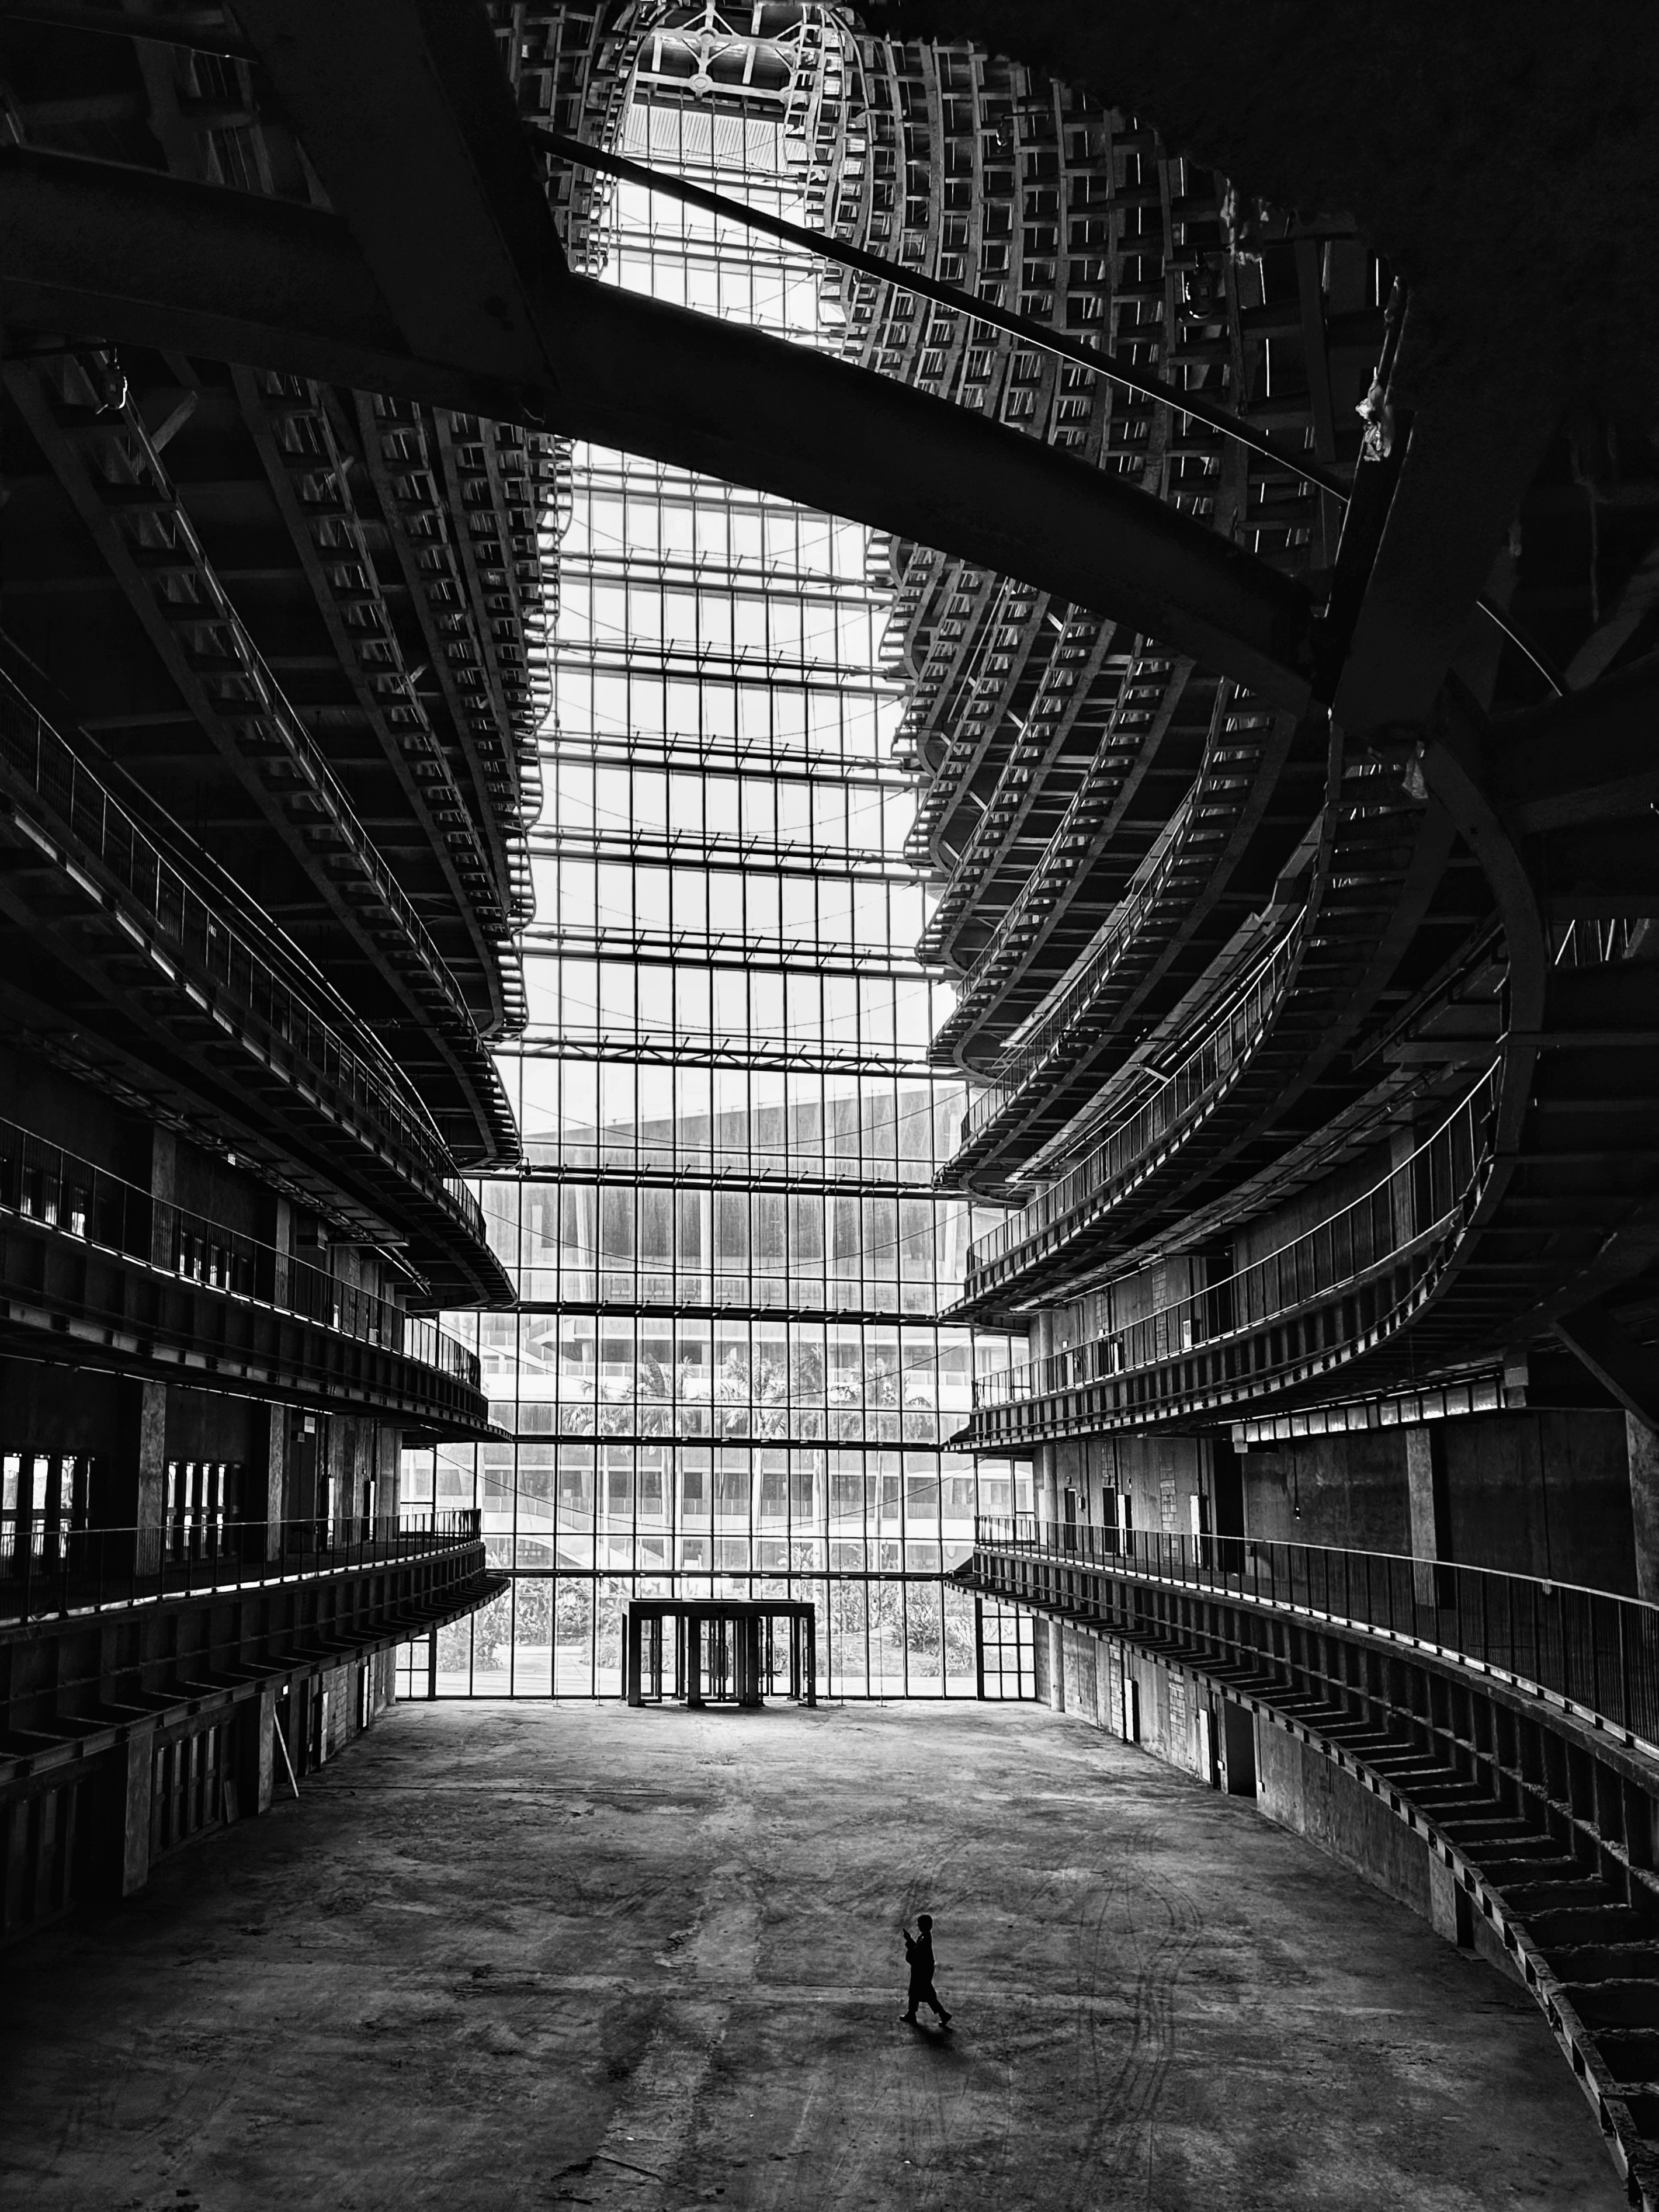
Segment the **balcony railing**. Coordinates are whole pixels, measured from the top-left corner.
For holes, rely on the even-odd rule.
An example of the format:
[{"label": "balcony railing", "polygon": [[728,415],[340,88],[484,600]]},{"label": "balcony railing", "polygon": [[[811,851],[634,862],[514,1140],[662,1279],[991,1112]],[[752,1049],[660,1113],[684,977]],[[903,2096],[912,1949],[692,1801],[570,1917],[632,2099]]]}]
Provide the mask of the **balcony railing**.
[{"label": "balcony railing", "polygon": [[438,1557],[483,1545],[481,1513],[471,1509],[424,1516],[291,1520],[284,1522],[210,1520],[179,1527],[64,1528],[7,1516],[0,1521],[0,1622],[33,1620],[126,1607]]},{"label": "balcony railing", "polygon": [[1123,1182],[1158,1150],[1218,1099],[1243,1069],[1277,1014],[1294,970],[1304,933],[1304,916],[1299,915],[1291,927],[1210,1015],[1204,1036],[1168,1076],[1150,1069],[1145,1074],[1158,1086],[1154,1095],[1127,1115],[1097,1146],[1030,1205],[969,1249],[964,1296],[972,1297],[983,1285],[981,1279],[1012,1251],[1040,1237],[1085,1207],[1099,1207],[1103,1194]]},{"label": "balcony railing", "polygon": [[[430,1184],[441,1188],[480,1242],[484,1237],[482,1210],[452,1170],[443,1139],[389,1056],[380,1054],[366,1030],[362,1048],[345,1043],[338,1026],[354,1019],[342,1002],[327,1020],[278,971],[267,950],[252,944],[164,853],[131,811],[118,802],[4,672],[0,671],[0,762],[121,884],[162,942],[192,978],[202,978],[252,1018],[374,1133],[412,1159]],[[311,995],[327,998],[329,987],[319,975]]]},{"label": "balcony railing", "polygon": [[[324,748],[288,699],[228,595],[136,403],[129,395],[118,403],[115,419],[100,419],[100,440],[82,448],[88,486],[106,505],[137,493],[146,515],[164,509],[170,560],[164,570],[149,569],[156,604],[170,623],[190,622],[210,635],[216,668],[211,678],[196,677],[240,744],[252,738],[263,756],[275,742],[308,791],[317,813],[336,833],[335,854],[393,919],[410,954],[419,962],[428,986],[470,1034],[472,1027],[463,996],[416,909],[359,820]],[[85,359],[59,356],[58,368],[88,373]]]},{"label": "balcony railing", "polygon": [[1190,796],[1164,829],[1115,908],[1108,927],[1093,943],[1058,999],[1024,1036],[1008,1047],[999,1060],[995,1079],[972,1096],[963,1125],[963,1146],[977,1139],[1004,1114],[1060,1048],[1076,1020],[1085,1010],[1126,945],[1164,893],[1191,804]]},{"label": "balcony railing", "polygon": [[[1431,1135],[1358,1198],[1279,1247],[1218,1281],[1085,1344],[985,1376],[975,1383],[975,1412],[1036,1399],[1140,1372],[1195,1352],[1238,1346],[1309,1307],[1339,1297],[1384,1270],[1404,1267],[1413,1286],[1432,1268],[1443,1245],[1470,1213],[1486,1178],[1497,1103],[1498,1067],[1495,1063]],[[1386,1315],[1373,1317],[1370,1328],[1386,1328]]]},{"label": "balcony railing", "polygon": [[9,1121],[0,1119],[0,1211],[198,1286],[291,1315],[352,1339],[404,1357],[477,1389],[481,1380],[478,1356],[436,1322],[335,1277],[329,1270],[160,1198]]},{"label": "balcony railing", "polygon": [[1122,676],[1110,720],[1091,766],[1025,881],[978,952],[963,994],[975,991],[981,978],[997,979],[1006,962],[1020,954],[1059,903],[1061,891],[1087,863],[1091,846],[1127,774],[1123,757],[1129,740],[1143,743],[1155,722],[1145,696],[1149,691],[1162,698],[1176,664],[1159,649],[1137,651]]},{"label": "balcony railing", "polygon": [[1564,1701],[1654,1747],[1659,1747],[1659,1607],[1644,1601],[1556,1581],[1456,1563],[1237,1536],[1183,1536],[1018,1516],[976,1520],[975,1559],[966,1572],[989,1589],[1104,1620],[1116,1610],[1109,1595],[1079,1586],[1078,1571],[1198,1591],[1364,1628],[1449,1653]]},{"label": "balcony railing", "polygon": [[975,1099],[964,1127],[964,1146],[977,1138],[1034,1085],[1069,1067],[1089,1032],[1091,1017],[1156,908],[1211,875],[1251,783],[1259,773],[1274,717],[1223,682],[1212,712],[1211,740],[1197,779],[1143,860],[1104,929],[1096,936],[1042,1012],[1000,1056],[991,1085]]}]

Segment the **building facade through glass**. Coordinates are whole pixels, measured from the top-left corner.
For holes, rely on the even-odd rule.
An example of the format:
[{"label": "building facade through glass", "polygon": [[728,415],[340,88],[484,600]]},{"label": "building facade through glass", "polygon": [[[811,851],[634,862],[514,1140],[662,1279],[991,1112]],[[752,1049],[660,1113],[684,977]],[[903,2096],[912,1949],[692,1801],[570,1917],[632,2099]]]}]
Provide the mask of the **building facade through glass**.
[{"label": "building facade through glass", "polygon": [[[482,1188],[496,1248],[519,1286],[515,1312],[469,1317],[503,1441],[406,1453],[402,1497],[411,1510],[477,1503],[507,1590],[483,1612],[404,1650],[405,1694],[614,1695],[629,1595],[805,1596],[817,1606],[818,1686],[830,1695],[1029,1695],[1030,1653],[1013,1619],[986,1620],[946,1577],[971,1548],[974,1515],[1030,1506],[1030,1468],[944,1452],[969,1410],[971,1376],[1023,1355],[1024,1343],[936,1322],[961,1289],[969,1208],[931,1187],[957,1139],[966,1094],[927,1061],[949,994],[915,960],[927,899],[902,848],[914,800],[889,751],[903,701],[879,666],[890,565],[864,528],[623,453],[577,446],[559,516],[560,608],[552,649],[556,719],[544,742],[547,808],[533,839],[538,915],[525,945],[531,1028],[501,1064],[526,1139],[524,1171]],[[661,39],[637,43],[616,125],[623,150],[804,223],[815,220],[811,148],[837,112],[839,31],[829,15],[802,9],[791,41],[772,42],[735,94],[684,104]],[[602,280],[828,345],[813,259],[631,185],[615,186],[592,210],[589,253]]]}]

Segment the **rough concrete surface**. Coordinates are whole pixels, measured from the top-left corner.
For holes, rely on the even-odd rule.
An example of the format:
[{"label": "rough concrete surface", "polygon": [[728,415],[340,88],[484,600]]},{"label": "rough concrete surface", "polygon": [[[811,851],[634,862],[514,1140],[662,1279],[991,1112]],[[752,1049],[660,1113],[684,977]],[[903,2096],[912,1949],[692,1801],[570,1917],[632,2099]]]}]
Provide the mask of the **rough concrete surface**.
[{"label": "rough concrete surface", "polygon": [[[404,1707],[276,1813],[180,1854],[125,1909],[53,1929],[8,1957],[0,2029],[0,2202],[42,2212],[591,2206],[644,2212],[755,2206],[1231,2212],[1230,2208],[1614,2208],[1624,2202],[1591,2118],[1534,2007],[1517,1989],[1257,1814],[1090,1729],[1030,1706],[686,1714],[675,1708]],[[902,1916],[931,1908],[950,2035],[902,2026]]]}]

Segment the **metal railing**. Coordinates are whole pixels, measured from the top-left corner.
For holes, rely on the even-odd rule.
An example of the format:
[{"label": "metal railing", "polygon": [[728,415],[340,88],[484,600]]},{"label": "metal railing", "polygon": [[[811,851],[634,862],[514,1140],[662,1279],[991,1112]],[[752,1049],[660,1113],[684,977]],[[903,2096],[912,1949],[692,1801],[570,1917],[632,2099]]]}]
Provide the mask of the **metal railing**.
[{"label": "metal railing", "polygon": [[[994,867],[1012,819],[1036,798],[1042,786],[1041,764],[1055,739],[1054,726],[1088,691],[1091,678],[1079,679],[1101,636],[1100,620],[1073,610],[1067,612],[1059,633],[1047,639],[1048,658],[1039,659],[1034,645],[1024,665],[1022,678],[1036,671],[1036,684],[1023,715],[1006,717],[1013,733],[992,797],[957,850],[946,883],[917,945],[918,957],[938,962],[979,898],[988,867]],[[1029,912],[1035,884],[1069,842],[1071,855],[1066,874],[1076,873],[1081,824],[1099,804],[1092,762],[1080,789],[1066,808],[1060,827],[1049,837],[1036,869],[1018,892],[1009,913]],[[1109,734],[1101,740],[1100,750],[1122,747],[1121,706],[1139,678],[1133,667],[1120,680]],[[1008,941],[1010,916],[1005,915],[973,963],[976,976]],[[1116,763],[1114,781],[1121,785],[1124,769]]]},{"label": "metal railing", "polygon": [[164,1523],[144,1527],[56,1527],[8,1516],[0,1522],[0,1621],[19,1621],[96,1611],[433,1558],[482,1545],[482,1516],[477,1509],[410,1516],[197,1522],[185,1532]]},{"label": "metal railing", "polygon": [[340,1280],[326,1269],[162,1199],[5,1120],[0,1120],[0,1214],[9,1213],[200,1288],[244,1299],[410,1359],[477,1389],[481,1370],[477,1355],[429,1317],[413,1314],[363,1288]]},{"label": "metal railing", "polygon": [[244,728],[276,740],[315,799],[318,811],[334,826],[360,879],[366,879],[398,927],[428,982],[460,1023],[471,1029],[465,998],[414,906],[366,831],[323,749],[290,702],[225,590],[137,406],[129,394],[118,404],[120,434],[127,440],[115,470],[88,470],[108,487],[152,490],[167,512],[172,561],[169,576],[155,590],[157,601],[171,621],[190,620],[211,630],[215,655],[235,669],[230,682],[223,672],[204,687],[222,707],[235,708]]},{"label": "metal railing", "polygon": [[1249,1336],[1314,1303],[1339,1296],[1389,1264],[1414,1261],[1419,1273],[1429,1270],[1443,1240],[1467,1218],[1485,1178],[1497,1105],[1498,1064],[1495,1062],[1432,1133],[1358,1199],[1248,1265],[1115,1331],[1043,1358],[997,1371],[975,1381],[975,1410],[1040,1397],[1141,1370],[1202,1348]]},{"label": "metal railing", "polygon": [[1290,928],[1210,1016],[1204,1036],[1170,1074],[1164,1075],[1151,1067],[1141,1072],[1158,1086],[1153,1096],[1132,1110],[1080,1162],[1042,1192],[1038,1199],[969,1248],[964,1296],[973,1296],[980,1276],[1021,1244],[1028,1243],[1122,1181],[1182,1127],[1217,1098],[1242,1071],[1273,1022],[1285,994],[1302,940],[1305,914],[1298,914]]},{"label": "metal railing", "polygon": [[[981,977],[996,979],[1009,952],[1033,938],[1058,902],[1062,888],[1079,874],[1095,833],[1127,772],[1122,763],[1127,734],[1143,743],[1156,718],[1141,695],[1157,686],[1161,704],[1176,663],[1161,650],[1137,650],[1121,678],[1117,699],[1094,759],[1026,879],[974,959],[972,974],[963,988],[966,998]],[[1109,760],[1112,766],[1103,773],[1101,763]]]},{"label": "metal railing", "polygon": [[[381,1055],[367,1030],[363,1048],[352,1046],[278,973],[267,951],[251,944],[198,889],[82,760],[3,671],[0,671],[0,764],[41,800],[52,816],[124,887],[159,938],[193,977],[204,979],[258,1023],[374,1132],[416,1161],[428,1182],[442,1189],[481,1242],[484,1237],[483,1212],[453,1170],[441,1134],[389,1056]],[[335,1009],[337,1021],[355,1020],[342,1001]],[[325,981],[318,976],[314,994],[331,997]]]},{"label": "metal railing", "polygon": [[1158,836],[1118,903],[1104,932],[1097,937],[1060,996],[1024,1036],[1006,1048],[999,1059],[994,1079],[972,1097],[964,1119],[963,1144],[972,1142],[1005,1113],[1060,1048],[1078,1017],[1094,998],[1104,976],[1115,964],[1124,947],[1162,896],[1181,845],[1181,831],[1189,817],[1191,793]]},{"label": "metal railing", "polygon": [[1082,1024],[1152,911],[1169,895],[1176,878],[1187,870],[1213,865],[1212,817],[1237,811],[1225,795],[1243,787],[1254,774],[1274,717],[1224,681],[1218,693],[1208,747],[1197,779],[1144,859],[1105,928],[1098,934],[1048,1007],[1000,1057],[990,1087],[974,1100],[964,1127],[964,1145],[981,1133],[1026,1089],[1069,1053]]},{"label": "metal railing", "polygon": [[[1241,1536],[1185,1536],[1019,1516],[977,1518],[973,1574],[981,1575],[980,1553],[1009,1562],[1026,1595],[1045,1588],[1055,1606],[1083,1612],[1093,1601],[1065,1579],[1072,1570],[1205,1592],[1380,1632],[1446,1652],[1559,1698],[1653,1746],[1659,1746],[1659,1607],[1644,1601],[1556,1581],[1453,1562]],[[1001,1577],[987,1583],[1006,1595]]]}]

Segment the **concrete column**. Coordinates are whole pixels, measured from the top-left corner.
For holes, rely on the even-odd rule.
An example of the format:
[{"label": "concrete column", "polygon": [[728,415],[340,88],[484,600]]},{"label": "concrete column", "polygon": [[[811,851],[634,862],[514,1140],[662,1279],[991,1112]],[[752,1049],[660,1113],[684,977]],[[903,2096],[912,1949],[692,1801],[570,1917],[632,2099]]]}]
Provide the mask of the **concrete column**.
[{"label": "concrete column", "polygon": [[1048,1650],[1048,1701],[1053,1711],[1062,1712],[1066,1710],[1066,1697],[1062,1626],[1058,1622],[1050,1620],[1043,1624],[1047,1630]]},{"label": "concrete column", "polygon": [[132,1895],[146,1886],[149,1866],[155,1743],[155,1725],[141,1723],[129,1730],[123,1746],[124,1765],[118,1761],[115,1808],[118,1832],[114,1855],[117,1893],[122,1897]]},{"label": "concrete column", "polygon": [[269,1812],[273,1799],[276,1759],[274,1723],[277,1697],[274,1685],[267,1685],[240,1710],[236,1731],[235,1777],[241,1814],[246,1818]]},{"label": "concrete column", "polygon": [[290,1291],[290,1272],[293,1248],[293,1216],[291,1204],[286,1200],[279,1197],[275,1200],[275,1214],[272,1241],[275,1248],[273,1302],[280,1307],[286,1307]]},{"label": "concrete column", "polygon": [[[1413,1196],[1408,1176],[1397,1175],[1391,1187],[1392,1225],[1397,1247],[1408,1243],[1415,1231]],[[1415,1130],[1409,1127],[1394,1131],[1390,1142],[1390,1172],[1401,1169],[1415,1150],[1417,1140]]]},{"label": "concrete column", "polygon": [[1425,1563],[1413,1571],[1414,1595],[1418,1604],[1431,1607],[1438,1604],[1437,1578],[1432,1564],[1445,1557],[1447,1535],[1443,1437],[1435,1427],[1418,1426],[1405,1431],[1411,1547],[1413,1559]]},{"label": "concrete column", "polygon": [[1060,1519],[1060,1505],[1058,1449],[1054,1443],[1042,1443],[1036,1449],[1034,1472],[1039,1518],[1049,1523]]},{"label": "concrete column", "polygon": [[399,1492],[402,1442],[402,1431],[394,1427],[381,1426],[377,1432],[378,1468],[378,1516],[387,1528],[396,1528],[400,1509]]},{"label": "concrete column", "polygon": [[177,1143],[173,1131],[158,1125],[152,1130],[150,1188],[152,1204],[150,1259],[155,1266],[171,1271],[175,1263],[174,1242]]},{"label": "concrete column", "polygon": [[1652,1602],[1659,1598],[1659,1433],[1628,1412],[1625,1418],[1634,1545],[1638,1596]]},{"label": "concrete column", "polygon": [[137,1531],[134,1560],[135,1571],[144,1575],[156,1572],[161,1565],[165,1522],[167,1386],[161,1382],[124,1381],[119,1387],[115,1478],[112,1488],[112,1525],[134,1527]]},{"label": "concrete column", "polygon": [[291,1411],[287,1406],[273,1404],[267,1408],[267,1435],[264,1495],[257,1509],[265,1520],[264,1558],[275,1560],[281,1555],[283,1524],[288,1514],[288,1452]]},{"label": "concrete column", "polygon": [[1435,1850],[1431,1847],[1427,1859],[1431,1923],[1436,1932],[1459,1948],[1471,1948],[1474,1942],[1474,1915],[1470,1898]]},{"label": "concrete column", "polygon": [[359,1424],[357,1417],[336,1415],[327,1419],[326,1449],[324,1459],[325,1477],[332,1477],[333,1518],[336,1531],[349,1527],[356,1520],[358,1504]]}]

